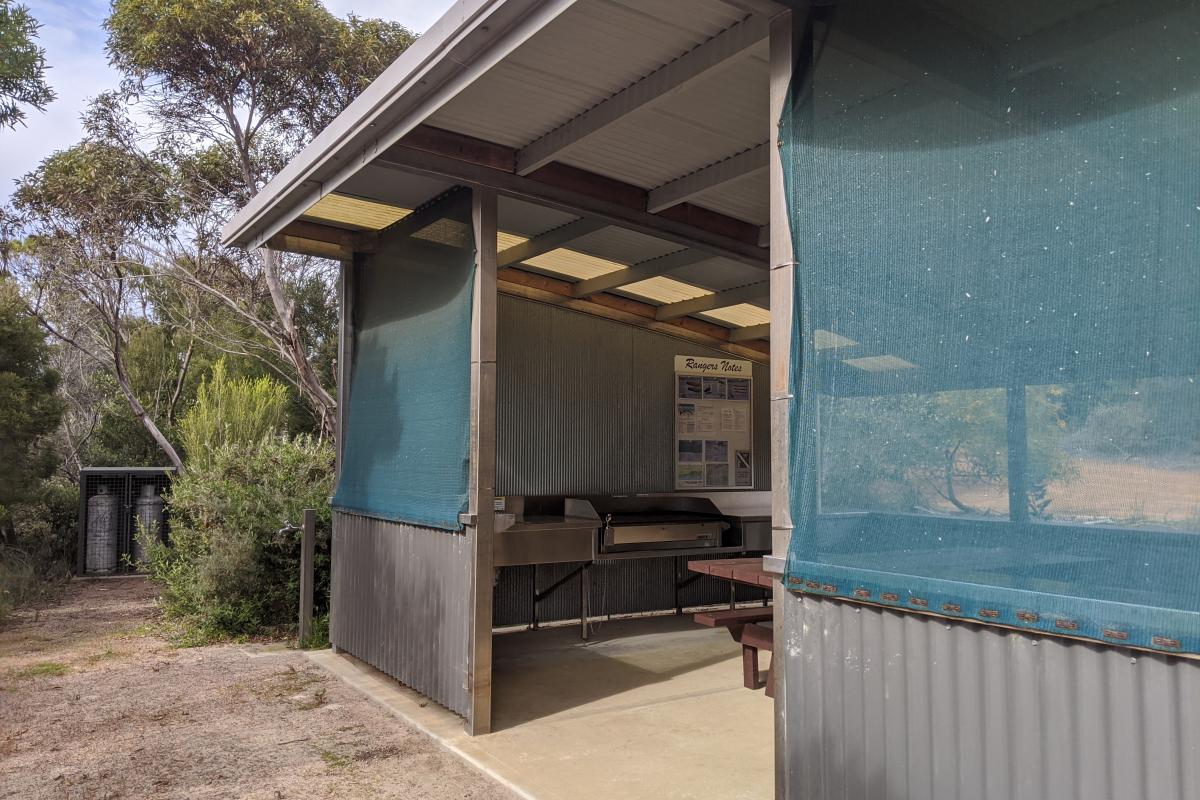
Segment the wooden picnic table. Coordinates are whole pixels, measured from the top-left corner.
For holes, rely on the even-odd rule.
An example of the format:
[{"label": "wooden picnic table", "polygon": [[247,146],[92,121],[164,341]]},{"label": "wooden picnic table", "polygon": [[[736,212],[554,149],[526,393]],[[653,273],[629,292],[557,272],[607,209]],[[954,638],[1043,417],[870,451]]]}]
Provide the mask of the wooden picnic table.
[{"label": "wooden picnic table", "polygon": [[764,571],[762,557],[707,560],[695,560],[687,562],[688,569],[694,572],[728,580],[732,582],[762,588],[771,588],[775,577]]},{"label": "wooden picnic table", "polygon": [[[771,607],[757,607],[735,608],[732,603],[728,610],[698,612],[693,617],[697,623],[709,627],[726,627],[735,641],[742,645],[744,686],[751,689],[766,688],[767,697],[774,697],[773,658],[771,667],[764,678],[758,668],[758,650],[773,652],[773,629],[758,623],[769,623],[774,619]],[[770,589],[775,578],[763,570],[762,557],[688,561],[688,569],[694,572],[728,580],[732,583]]]}]

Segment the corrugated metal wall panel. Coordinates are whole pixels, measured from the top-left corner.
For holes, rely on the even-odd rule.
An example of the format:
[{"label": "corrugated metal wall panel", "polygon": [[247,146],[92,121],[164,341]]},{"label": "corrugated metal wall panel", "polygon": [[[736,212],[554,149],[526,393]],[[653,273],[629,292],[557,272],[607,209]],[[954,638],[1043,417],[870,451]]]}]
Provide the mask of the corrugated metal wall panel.
[{"label": "corrugated metal wall panel", "polygon": [[331,643],[461,715],[468,712],[468,695],[466,683],[471,612],[471,556],[466,535],[369,518],[335,511],[333,517]]},{"label": "corrugated metal wall panel", "polygon": [[[732,356],[668,336],[565,309],[508,296],[499,297],[497,495],[515,495],[660,492],[674,490],[673,372],[675,355]],[[754,364],[753,413],[755,488],[770,489],[768,374],[766,365]]]},{"label": "corrugated metal wall panel", "polygon": [[1110,800],[1194,800],[1200,796],[1200,663],[1054,638],[1036,638],[1020,633],[789,593],[784,605],[786,640],[776,653],[784,665],[787,723],[778,758],[785,758],[789,800]]}]

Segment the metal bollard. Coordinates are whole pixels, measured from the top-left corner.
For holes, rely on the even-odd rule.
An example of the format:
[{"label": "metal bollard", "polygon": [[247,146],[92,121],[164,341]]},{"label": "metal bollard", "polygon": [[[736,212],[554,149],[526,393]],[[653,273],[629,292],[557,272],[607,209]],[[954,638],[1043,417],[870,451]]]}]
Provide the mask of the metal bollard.
[{"label": "metal bollard", "polygon": [[299,640],[302,645],[312,634],[313,613],[315,536],[316,512],[312,508],[303,511],[300,572],[299,633]]}]

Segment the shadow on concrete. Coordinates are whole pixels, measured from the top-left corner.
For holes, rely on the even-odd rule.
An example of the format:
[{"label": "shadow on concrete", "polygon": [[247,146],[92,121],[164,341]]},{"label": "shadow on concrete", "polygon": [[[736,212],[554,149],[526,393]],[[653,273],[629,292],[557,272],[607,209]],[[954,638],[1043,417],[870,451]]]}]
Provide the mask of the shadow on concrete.
[{"label": "shadow on concrete", "polygon": [[[501,634],[494,637],[493,694],[494,730],[499,731],[558,714],[581,715],[652,704],[684,695],[714,690],[709,686],[686,683],[675,692],[663,686],[650,693],[640,692],[623,703],[619,696],[649,687],[740,657],[740,648],[725,632],[699,630],[689,615],[609,621],[587,642],[581,641],[578,625]],[[726,689],[740,689],[740,685],[732,681]]]}]

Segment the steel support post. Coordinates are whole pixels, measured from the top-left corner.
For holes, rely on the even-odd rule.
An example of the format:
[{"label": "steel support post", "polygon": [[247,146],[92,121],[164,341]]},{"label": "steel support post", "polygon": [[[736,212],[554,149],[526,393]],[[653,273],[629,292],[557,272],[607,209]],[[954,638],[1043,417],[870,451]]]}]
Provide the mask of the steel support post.
[{"label": "steel support post", "polygon": [[467,729],[472,736],[491,731],[493,580],[493,548],[496,462],[496,350],[497,286],[496,282],[497,238],[497,199],[494,190],[476,187],[472,192],[472,218],[476,248],[471,337],[471,444],[469,499],[469,512],[472,522],[467,528],[473,562],[473,601],[468,670],[470,701]]},{"label": "steel support post", "polygon": [[[770,398],[772,486],[772,557],[786,559],[792,532],[789,477],[790,467],[789,437],[791,416],[791,388],[794,273],[795,269],[781,148],[782,142],[779,124],[786,107],[797,50],[796,22],[801,12],[785,11],[772,18],[769,31],[770,113],[768,124],[770,187]],[[789,797],[786,763],[786,668],[785,664],[789,603],[785,602],[787,590],[781,580],[774,583],[773,639],[777,646],[771,656],[775,682],[775,782],[777,799]]]},{"label": "steel support post", "polygon": [[312,632],[314,592],[314,568],[316,511],[312,509],[304,509],[301,531],[300,584],[298,640],[302,647]]}]

